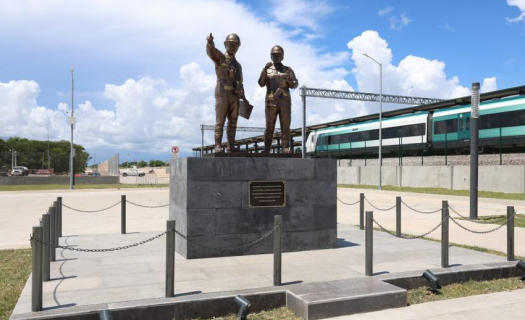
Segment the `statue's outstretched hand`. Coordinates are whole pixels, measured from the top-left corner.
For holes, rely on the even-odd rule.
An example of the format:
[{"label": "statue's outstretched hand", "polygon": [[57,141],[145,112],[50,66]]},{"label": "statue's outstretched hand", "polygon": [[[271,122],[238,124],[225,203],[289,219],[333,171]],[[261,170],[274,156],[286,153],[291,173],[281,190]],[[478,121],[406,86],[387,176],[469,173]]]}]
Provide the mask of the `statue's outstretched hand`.
[{"label": "statue's outstretched hand", "polygon": [[273,64],[272,62],[268,62],[265,66],[264,68],[265,70],[271,67]]},{"label": "statue's outstretched hand", "polygon": [[208,43],[212,43],[214,39],[213,35],[212,34],[211,32],[209,36],[207,36],[206,40],[207,38]]}]

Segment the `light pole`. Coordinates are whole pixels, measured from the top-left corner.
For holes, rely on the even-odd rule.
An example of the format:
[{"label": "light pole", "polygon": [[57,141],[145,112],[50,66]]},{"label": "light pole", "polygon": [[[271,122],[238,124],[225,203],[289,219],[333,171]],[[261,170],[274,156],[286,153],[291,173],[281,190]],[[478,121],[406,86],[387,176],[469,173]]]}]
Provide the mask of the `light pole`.
[{"label": "light pole", "polygon": [[127,168],[129,168],[129,158],[130,154],[128,152],[127,154]]},{"label": "light pole", "polygon": [[380,101],[379,122],[379,178],[378,189],[381,190],[382,172],[382,118],[382,63],[380,63],[366,53],[363,54],[363,55],[378,64],[380,68]]},{"label": "light pole", "polygon": [[71,127],[71,136],[70,157],[70,187],[71,191],[73,189],[74,181],[74,159],[75,155],[74,153],[73,136],[74,126],[76,122],[76,118],[74,116],[74,69],[71,69],[71,82],[72,86],[71,97],[71,114],[69,118],[68,116],[68,121]]}]

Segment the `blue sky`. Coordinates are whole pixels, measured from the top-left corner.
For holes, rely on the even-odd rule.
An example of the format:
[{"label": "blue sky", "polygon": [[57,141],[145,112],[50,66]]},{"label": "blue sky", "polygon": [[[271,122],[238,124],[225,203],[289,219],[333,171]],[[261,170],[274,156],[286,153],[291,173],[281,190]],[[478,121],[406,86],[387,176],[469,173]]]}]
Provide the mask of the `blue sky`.
[{"label": "blue sky", "polygon": [[[213,88],[215,81],[213,65],[205,53],[206,34],[213,31],[218,49],[223,50],[222,40],[230,32],[237,32],[243,41],[237,57],[244,68],[246,90],[255,110],[251,120],[239,120],[239,126],[264,126],[264,90],[255,85],[259,72],[268,60],[271,46],[280,43],[285,49],[285,63],[294,69],[301,85],[346,90],[378,92],[378,67],[361,54],[366,52],[384,64],[384,93],[449,98],[468,94],[472,82],[482,82],[486,91],[524,85],[525,0],[491,1],[317,1],[313,0],[265,1],[187,1],[183,0],[123,1],[68,1],[64,0],[20,1],[0,0],[0,95],[0,137],[17,136],[40,139],[47,136],[47,121],[51,122],[51,138],[69,140],[66,112],[70,107],[70,68],[75,67],[75,108],[78,112],[77,141],[100,160],[118,152],[123,160],[128,152],[137,160],[154,158],[169,159],[170,145],[179,145],[184,155],[191,155],[191,148],[200,145],[199,123],[214,124],[214,105]],[[377,104],[311,99],[306,122],[312,124],[376,112]],[[300,100],[296,91],[293,96],[292,127],[300,126]],[[205,143],[212,144],[212,132],[206,132]],[[404,106],[385,106],[390,109]]]}]

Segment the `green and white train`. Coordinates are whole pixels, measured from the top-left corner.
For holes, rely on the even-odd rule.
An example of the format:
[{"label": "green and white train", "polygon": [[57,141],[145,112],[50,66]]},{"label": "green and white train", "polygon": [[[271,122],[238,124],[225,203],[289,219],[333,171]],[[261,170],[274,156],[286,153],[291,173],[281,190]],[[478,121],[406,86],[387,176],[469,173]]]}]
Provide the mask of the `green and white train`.
[{"label": "green and white train", "polygon": [[[459,153],[464,150],[468,150],[470,143],[470,127],[471,105],[462,105],[431,111],[420,111],[416,113],[383,118],[382,123],[382,150],[384,154],[409,151],[420,152],[432,152],[439,153],[445,150],[454,150]],[[513,148],[525,146],[525,96],[514,97],[489,101],[480,104],[479,142],[481,149]],[[311,132],[306,142],[307,154],[311,157],[325,157],[329,156],[344,157],[361,156],[373,153],[378,153],[379,139],[379,120],[371,120],[363,122],[321,129]]]}]

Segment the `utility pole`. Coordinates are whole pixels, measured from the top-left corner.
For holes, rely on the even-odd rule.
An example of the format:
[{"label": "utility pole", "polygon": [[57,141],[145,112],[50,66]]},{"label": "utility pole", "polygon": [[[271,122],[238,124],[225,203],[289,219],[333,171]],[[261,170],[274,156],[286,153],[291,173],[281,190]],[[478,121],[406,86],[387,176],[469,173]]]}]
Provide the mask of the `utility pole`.
[{"label": "utility pole", "polygon": [[48,140],[48,144],[47,153],[48,163],[47,167],[49,167],[46,169],[50,170],[50,148],[49,131],[49,116],[47,119],[47,124]]},{"label": "utility pole", "polygon": [[74,126],[76,122],[76,118],[74,116],[74,69],[71,69],[71,83],[72,87],[71,96],[71,114],[69,118],[68,117],[68,121],[71,127],[71,138],[70,159],[70,190],[74,189],[74,158],[75,156],[74,151],[73,136]]},{"label": "utility pole", "polygon": [[470,171],[470,220],[477,220],[478,216],[478,167],[479,123],[479,118],[480,84],[476,82],[472,84],[471,112],[470,129],[471,133],[470,146],[470,162],[471,166]]}]

